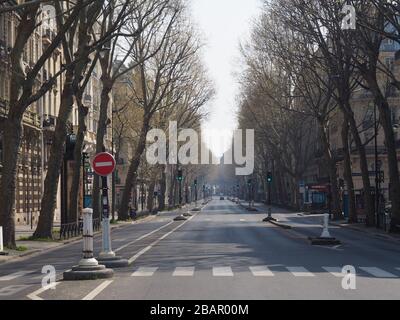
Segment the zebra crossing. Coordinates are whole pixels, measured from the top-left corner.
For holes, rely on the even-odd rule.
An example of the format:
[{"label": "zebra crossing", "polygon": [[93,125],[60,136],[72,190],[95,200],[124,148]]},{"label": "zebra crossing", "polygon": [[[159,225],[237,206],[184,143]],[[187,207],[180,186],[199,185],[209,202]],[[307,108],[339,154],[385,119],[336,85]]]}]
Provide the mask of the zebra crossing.
[{"label": "zebra crossing", "polygon": [[[314,278],[323,274],[328,274],[338,278],[343,278],[347,273],[343,271],[343,267],[321,267],[311,271],[304,267],[300,266],[284,266],[271,268],[270,266],[249,266],[244,273],[243,269],[235,271],[233,267],[219,266],[212,267],[208,270],[204,268],[197,268],[193,266],[191,267],[177,267],[173,270],[166,270],[156,267],[139,267],[132,273],[132,277],[151,277],[160,274],[172,273],[172,277],[193,277],[200,272],[207,272],[212,276],[216,278],[230,278],[248,273],[253,277],[262,278],[271,278],[280,275],[288,274],[296,278]],[[356,269],[357,275],[382,279],[396,279],[400,278],[400,272],[396,274],[380,268],[374,267],[357,267]],[[400,268],[394,268],[394,270],[400,271]]]},{"label": "zebra crossing", "polygon": [[[272,278],[284,274],[288,274],[296,278],[313,278],[322,274],[328,274],[338,278],[344,278],[343,267],[322,267],[311,270],[301,266],[263,266],[249,266],[248,268],[237,270],[228,266],[217,266],[208,268],[196,268],[195,266],[183,267],[177,267],[168,271],[158,267],[138,267],[131,273],[131,277],[142,278],[149,278],[161,273],[171,273],[171,276],[175,278],[193,277],[200,272],[208,272],[212,277],[219,278],[230,278],[243,275],[247,273],[256,278]],[[400,279],[400,267],[390,270],[386,270],[376,267],[356,267],[357,276],[366,276],[381,279]],[[0,275],[0,286],[3,282],[5,284],[21,278],[31,280],[41,280],[45,275],[36,270],[24,270],[3,275]]]}]

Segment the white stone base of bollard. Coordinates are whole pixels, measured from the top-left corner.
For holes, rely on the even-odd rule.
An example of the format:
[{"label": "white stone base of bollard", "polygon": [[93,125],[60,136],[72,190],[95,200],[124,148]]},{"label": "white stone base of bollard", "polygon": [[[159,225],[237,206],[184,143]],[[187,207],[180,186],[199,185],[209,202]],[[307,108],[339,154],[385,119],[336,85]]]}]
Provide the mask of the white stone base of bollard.
[{"label": "white stone base of bollard", "polygon": [[97,267],[99,265],[98,261],[94,258],[90,259],[83,259],[79,262],[79,266],[82,267]]},{"label": "white stone base of bollard", "polygon": [[320,245],[322,246],[327,245],[325,246],[334,245],[340,245],[342,241],[337,240],[336,238],[332,237],[329,231],[329,214],[325,214],[324,216],[324,220],[323,231],[321,237],[317,238],[311,238],[310,236],[309,240],[310,240],[312,245]]},{"label": "white stone base of bollard", "polygon": [[64,273],[63,277],[65,281],[93,280],[102,279],[107,279],[113,277],[114,273],[112,269],[107,269],[105,265],[99,264],[97,260],[93,256],[93,209],[83,209],[83,253],[84,257],[79,263],[79,265],[72,268],[73,269]]}]

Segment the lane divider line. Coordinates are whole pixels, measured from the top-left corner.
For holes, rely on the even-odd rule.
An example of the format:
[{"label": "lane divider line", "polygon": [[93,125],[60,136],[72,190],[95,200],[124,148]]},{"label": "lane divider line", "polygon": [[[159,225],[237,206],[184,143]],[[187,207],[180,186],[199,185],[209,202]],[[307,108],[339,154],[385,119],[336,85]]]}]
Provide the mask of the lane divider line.
[{"label": "lane divider line", "polygon": [[26,296],[31,300],[36,300],[34,301],[44,300],[43,298],[39,297],[39,295],[53,288],[54,288],[62,282],[55,282],[54,284],[47,286],[41,288]]},{"label": "lane divider line", "polygon": [[122,246],[115,250],[116,253],[130,246],[135,243],[140,241],[152,235],[157,232],[162,230],[175,222],[172,221],[167,224],[149,233],[142,236],[137,239]]},{"label": "lane divider line", "polygon": [[90,301],[94,299],[110,285],[115,280],[106,280],[92,291],[86,296],[81,300],[87,301]]},{"label": "lane divider line", "polygon": [[197,216],[197,214],[196,214],[183,223],[178,226],[152,243],[152,244],[145,248],[135,255],[128,260],[129,265],[130,265],[134,262],[141,256],[150,250],[160,242],[176,231],[182,227],[188,222],[192,220],[193,218]]},{"label": "lane divider line", "polygon": [[19,271],[8,275],[2,276],[0,277],[0,281],[9,281],[14,280],[20,277],[22,277],[28,274],[35,273],[35,270],[30,270],[28,271]]}]

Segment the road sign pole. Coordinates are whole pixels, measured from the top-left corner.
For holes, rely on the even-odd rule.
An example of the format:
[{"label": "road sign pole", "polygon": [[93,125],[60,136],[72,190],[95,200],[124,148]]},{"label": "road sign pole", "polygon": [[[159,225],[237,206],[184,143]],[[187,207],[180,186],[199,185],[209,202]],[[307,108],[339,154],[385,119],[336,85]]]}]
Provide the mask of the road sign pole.
[{"label": "road sign pole", "polygon": [[102,177],[102,221],[103,234],[102,239],[102,251],[99,256],[100,260],[115,258],[115,254],[112,250],[111,238],[110,221],[110,209],[108,193],[108,181],[107,177]]}]

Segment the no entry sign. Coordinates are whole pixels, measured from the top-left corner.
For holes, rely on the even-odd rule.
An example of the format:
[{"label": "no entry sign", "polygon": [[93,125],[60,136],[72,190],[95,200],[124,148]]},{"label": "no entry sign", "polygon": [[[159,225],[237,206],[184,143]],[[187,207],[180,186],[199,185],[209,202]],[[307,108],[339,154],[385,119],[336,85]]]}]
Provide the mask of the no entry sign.
[{"label": "no entry sign", "polygon": [[113,173],[115,169],[116,165],[116,163],[115,159],[111,154],[107,153],[101,153],[97,155],[96,155],[92,162],[92,166],[93,170],[96,174],[100,176],[105,177]]}]

